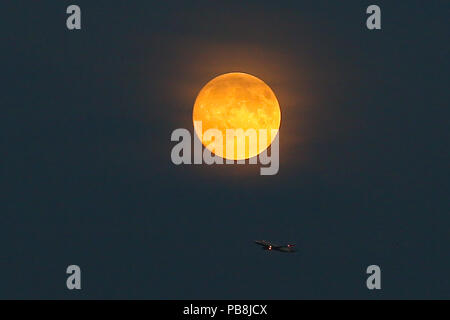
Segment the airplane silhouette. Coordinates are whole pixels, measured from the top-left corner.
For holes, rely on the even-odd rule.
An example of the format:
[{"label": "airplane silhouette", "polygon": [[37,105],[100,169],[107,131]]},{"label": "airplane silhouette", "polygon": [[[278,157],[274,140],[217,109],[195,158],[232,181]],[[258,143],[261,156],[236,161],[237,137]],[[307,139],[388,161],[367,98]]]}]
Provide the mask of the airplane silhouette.
[{"label": "airplane silhouette", "polygon": [[288,244],[284,246],[275,244],[264,240],[255,240],[254,242],[259,245],[261,245],[263,250],[273,251],[277,251],[289,253],[292,253],[297,251],[294,247],[296,246],[293,244]]}]

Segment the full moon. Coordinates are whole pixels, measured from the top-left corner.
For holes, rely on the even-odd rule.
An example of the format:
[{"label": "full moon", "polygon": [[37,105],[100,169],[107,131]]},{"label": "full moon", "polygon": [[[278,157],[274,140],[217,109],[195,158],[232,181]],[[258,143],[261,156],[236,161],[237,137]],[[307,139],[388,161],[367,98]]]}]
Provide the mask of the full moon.
[{"label": "full moon", "polygon": [[[268,85],[258,78],[249,74],[233,72],[221,75],[214,78],[201,89],[195,101],[193,111],[194,130],[204,146],[216,155],[226,159],[239,160],[247,159],[258,155],[270,146],[276,135],[271,134],[275,129],[277,133],[281,120],[281,113],[278,101],[274,93]],[[241,129],[245,131],[252,129],[256,131],[257,141],[246,138],[245,150],[237,150],[236,139],[227,139],[227,129],[237,130]],[[215,129],[222,133],[223,140],[221,141],[202,134],[210,129]],[[227,145],[231,149],[234,145],[235,151],[231,157],[227,150]],[[201,120],[201,127],[194,125]]]}]

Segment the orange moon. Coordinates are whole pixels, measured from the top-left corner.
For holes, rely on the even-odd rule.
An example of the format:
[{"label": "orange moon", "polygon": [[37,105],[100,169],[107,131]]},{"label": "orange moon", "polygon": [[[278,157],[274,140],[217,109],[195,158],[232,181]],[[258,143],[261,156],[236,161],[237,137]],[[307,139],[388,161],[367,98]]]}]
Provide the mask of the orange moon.
[{"label": "orange moon", "polygon": [[[274,93],[269,86],[257,77],[244,73],[232,72],[215,77],[202,88],[195,101],[193,111],[194,130],[204,146],[216,155],[226,159],[239,160],[247,159],[258,155],[270,146],[276,135],[271,134],[275,129],[278,133],[281,121],[281,113],[278,101]],[[256,130],[257,141],[246,139],[245,150],[236,150],[236,139],[234,139],[235,152],[230,156],[226,149],[233,147],[231,139],[227,135],[227,129],[242,129],[246,131],[250,129]],[[216,133],[221,131],[223,138],[222,142],[203,134],[210,129],[216,129]],[[201,127],[194,125],[201,120]]]}]

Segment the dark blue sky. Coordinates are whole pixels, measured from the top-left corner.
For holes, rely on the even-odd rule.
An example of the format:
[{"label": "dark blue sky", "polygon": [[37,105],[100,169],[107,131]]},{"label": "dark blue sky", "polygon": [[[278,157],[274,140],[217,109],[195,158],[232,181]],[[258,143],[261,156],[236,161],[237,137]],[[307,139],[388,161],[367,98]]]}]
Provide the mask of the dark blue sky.
[{"label": "dark blue sky", "polygon": [[[190,3],[138,1],[43,1],[2,3],[2,92],[1,99],[2,191],[0,231],[0,298],[279,299],[326,298],[450,298],[449,206],[449,1],[298,1],[287,3],[276,1],[210,1]],[[233,71],[249,72],[269,84],[279,99],[283,116],[280,134],[280,170],[277,176],[260,176],[257,166],[175,166],[170,162],[171,131],[182,126],[192,131],[191,115],[194,98],[203,85],[216,75]],[[296,255],[268,254],[251,243],[255,239],[296,242],[299,250]],[[67,265],[76,264],[82,268],[82,291],[70,293],[65,286]],[[372,292],[365,288],[366,267],[377,263],[382,269],[382,291]],[[82,31],[68,31],[65,25],[67,5],[77,3],[82,9]],[[377,3],[382,9],[382,31],[370,31],[365,28],[366,7]]]}]

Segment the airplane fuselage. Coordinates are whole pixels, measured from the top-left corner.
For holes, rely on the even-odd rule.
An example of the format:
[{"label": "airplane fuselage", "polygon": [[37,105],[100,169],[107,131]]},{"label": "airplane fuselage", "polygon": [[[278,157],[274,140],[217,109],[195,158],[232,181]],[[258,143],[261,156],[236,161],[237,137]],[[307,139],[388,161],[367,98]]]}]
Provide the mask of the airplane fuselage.
[{"label": "airplane fuselage", "polygon": [[295,245],[290,244],[283,246],[271,243],[267,241],[263,240],[256,240],[255,243],[261,246],[263,250],[272,251],[278,251],[282,252],[291,253],[296,252],[295,248],[294,247]]}]

